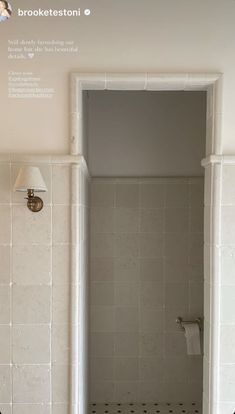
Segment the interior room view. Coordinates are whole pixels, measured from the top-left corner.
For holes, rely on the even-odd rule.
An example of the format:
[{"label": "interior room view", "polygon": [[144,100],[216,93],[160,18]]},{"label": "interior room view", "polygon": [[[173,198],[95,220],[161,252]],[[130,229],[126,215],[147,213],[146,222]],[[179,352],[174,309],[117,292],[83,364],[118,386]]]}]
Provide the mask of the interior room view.
[{"label": "interior room view", "polygon": [[[0,131],[0,414],[203,414],[235,414],[235,109],[235,23],[235,1],[141,0],[60,0],[54,1],[0,0],[0,60],[1,64],[0,91],[1,126]],[[77,14],[70,17],[67,10]]]},{"label": "interior room view", "polygon": [[219,141],[221,80],[219,75],[174,75],[87,74],[73,73],[71,77],[71,110],[70,154],[0,154],[0,161],[0,413],[5,414],[66,414],[178,413],[229,414],[234,413],[234,340],[234,216],[235,194],[231,184],[234,180],[234,156],[218,155]]},{"label": "interior room view", "polygon": [[204,172],[200,162],[205,155],[206,129],[206,91],[83,91],[85,112],[87,147],[85,151],[90,179],[89,220],[89,313],[89,341],[87,359],[89,370],[88,380],[89,412],[93,414],[114,413],[202,413],[203,363],[203,284],[204,278],[203,255]]}]

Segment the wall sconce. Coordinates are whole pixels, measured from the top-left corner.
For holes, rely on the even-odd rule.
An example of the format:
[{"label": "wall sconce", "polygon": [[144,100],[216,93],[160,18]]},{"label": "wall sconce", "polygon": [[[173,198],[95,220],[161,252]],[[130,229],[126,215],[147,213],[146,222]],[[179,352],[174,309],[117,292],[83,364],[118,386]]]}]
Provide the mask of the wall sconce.
[{"label": "wall sconce", "polygon": [[19,192],[27,192],[28,197],[26,199],[28,200],[27,203],[28,208],[33,212],[38,212],[42,210],[43,206],[43,201],[41,198],[34,195],[34,192],[46,192],[47,188],[39,168],[31,166],[26,166],[21,168],[19,172],[16,180],[14,186],[14,191]]}]

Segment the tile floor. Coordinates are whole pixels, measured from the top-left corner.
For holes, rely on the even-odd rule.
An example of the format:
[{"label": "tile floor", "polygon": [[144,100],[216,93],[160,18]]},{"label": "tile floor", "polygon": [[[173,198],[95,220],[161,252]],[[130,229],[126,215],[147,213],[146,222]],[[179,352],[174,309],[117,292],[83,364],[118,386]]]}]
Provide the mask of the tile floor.
[{"label": "tile floor", "polygon": [[89,414],[154,414],[156,413],[167,414],[171,413],[176,414],[183,414],[181,413],[190,414],[194,414],[196,413],[201,414],[202,412],[201,404],[196,402],[188,403],[183,403],[179,402],[180,403],[119,403],[107,403],[101,404],[91,403],[90,406]]}]

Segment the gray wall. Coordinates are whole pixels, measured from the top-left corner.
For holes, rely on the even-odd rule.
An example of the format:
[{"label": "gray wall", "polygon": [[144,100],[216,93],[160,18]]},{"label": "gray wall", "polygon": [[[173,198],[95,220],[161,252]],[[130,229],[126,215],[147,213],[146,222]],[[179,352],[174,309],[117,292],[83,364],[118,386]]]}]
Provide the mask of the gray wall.
[{"label": "gray wall", "polygon": [[206,92],[161,92],[129,91],[93,91],[87,93],[88,104],[87,108],[88,114],[88,151],[89,171],[93,176],[191,176],[204,174],[199,164],[205,153],[205,134]]}]

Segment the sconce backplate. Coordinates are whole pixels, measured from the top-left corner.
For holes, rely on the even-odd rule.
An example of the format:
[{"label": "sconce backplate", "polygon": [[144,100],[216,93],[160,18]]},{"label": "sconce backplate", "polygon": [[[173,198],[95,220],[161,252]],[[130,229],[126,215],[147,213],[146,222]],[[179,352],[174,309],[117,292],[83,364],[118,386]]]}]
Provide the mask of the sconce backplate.
[{"label": "sconce backplate", "polygon": [[27,200],[27,205],[30,211],[31,210],[33,212],[38,212],[42,210],[43,206],[43,200],[39,197],[35,196],[31,197],[29,196]]}]

